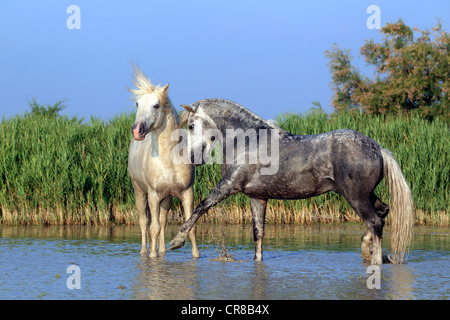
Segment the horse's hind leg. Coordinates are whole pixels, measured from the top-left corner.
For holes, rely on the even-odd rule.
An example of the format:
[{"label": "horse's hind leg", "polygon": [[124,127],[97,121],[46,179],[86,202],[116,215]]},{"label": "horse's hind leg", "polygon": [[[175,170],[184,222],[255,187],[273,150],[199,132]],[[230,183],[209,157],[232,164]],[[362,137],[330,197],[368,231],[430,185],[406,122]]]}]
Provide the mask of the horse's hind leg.
[{"label": "horse's hind leg", "polygon": [[371,262],[372,256],[372,245],[373,247],[372,234],[371,232],[368,228],[361,238],[361,256],[365,262]]},{"label": "horse's hind leg", "polygon": [[[193,210],[193,189],[192,187],[190,188],[185,190],[183,194],[181,199],[183,207],[185,214],[186,221],[191,217]],[[199,251],[196,240],[196,236],[195,225],[190,231],[189,233],[192,246],[192,257],[194,258],[198,258],[199,256]]]},{"label": "horse's hind leg", "polygon": [[254,261],[262,261],[262,245],[264,234],[265,215],[266,211],[267,200],[252,198],[250,199],[252,215],[253,223],[253,232],[255,244],[255,252]]},{"label": "horse's hind leg", "polygon": [[372,193],[371,197],[371,201],[373,205],[376,209],[378,213],[383,219],[388,215],[389,211],[389,206],[382,201]]},{"label": "horse's hind leg", "polygon": [[364,235],[362,239],[362,251],[363,258],[368,258],[371,253],[370,264],[382,264],[383,260],[382,255],[382,235],[384,223],[384,219],[367,196],[367,200],[347,198],[348,201],[356,212],[364,221],[368,227],[368,231]]},{"label": "horse's hind leg", "polygon": [[[361,255],[364,261],[371,262],[372,258],[373,246],[373,237],[372,233],[369,228],[364,234],[361,239]],[[370,197],[370,201],[377,211],[377,214],[383,219],[388,215],[389,211],[389,206],[382,201],[372,192]]]},{"label": "horse's hind leg", "polygon": [[163,253],[166,252],[165,241],[165,230],[167,219],[167,214],[171,207],[172,201],[172,199],[173,198],[169,197],[167,198],[161,202],[160,207],[160,223],[161,229],[159,237],[159,253]]}]

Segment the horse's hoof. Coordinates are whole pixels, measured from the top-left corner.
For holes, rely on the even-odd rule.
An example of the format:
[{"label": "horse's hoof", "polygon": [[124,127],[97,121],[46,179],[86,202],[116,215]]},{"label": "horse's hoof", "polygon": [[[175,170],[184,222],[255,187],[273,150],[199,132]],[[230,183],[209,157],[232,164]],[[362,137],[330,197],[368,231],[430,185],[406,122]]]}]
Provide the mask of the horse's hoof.
[{"label": "horse's hoof", "polygon": [[177,249],[183,247],[185,242],[184,240],[175,238],[176,239],[174,239],[169,243],[170,247],[169,250],[172,250]]},{"label": "horse's hoof", "polygon": [[393,261],[390,256],[385,254],[384,256],[383,254],[383,264],[393,264]]},{"label": "horse's hoof", "polygon": [[192,257],[195,258],[199,258],[200,256],[198,249],[197,251],[192,251]]},{"label": "horse's hoof", "polygon": [[262,256],[259,256],[255,255],[253,260],[256,262],[262,262],[263,260]]}]

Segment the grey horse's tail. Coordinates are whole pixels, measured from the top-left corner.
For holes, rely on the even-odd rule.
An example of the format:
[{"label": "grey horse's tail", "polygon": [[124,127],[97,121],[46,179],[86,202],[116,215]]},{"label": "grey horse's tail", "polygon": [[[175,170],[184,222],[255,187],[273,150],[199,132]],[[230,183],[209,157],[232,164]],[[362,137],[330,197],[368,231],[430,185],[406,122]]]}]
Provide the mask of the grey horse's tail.
[{"label": "grey horse's tail", "polygon": [[392,262],[396,264],[403,263],[405,256],[409,251],[413,237],[414,216],[412,195],[409,187],[406,182],[399,165],[390,151],[386,149],[381,149],[382,159],[383,157],[384,175],[388,182],[390,199],[389,203],[391,216],[390,239],[390,244],[392,252],[390,257]]}]

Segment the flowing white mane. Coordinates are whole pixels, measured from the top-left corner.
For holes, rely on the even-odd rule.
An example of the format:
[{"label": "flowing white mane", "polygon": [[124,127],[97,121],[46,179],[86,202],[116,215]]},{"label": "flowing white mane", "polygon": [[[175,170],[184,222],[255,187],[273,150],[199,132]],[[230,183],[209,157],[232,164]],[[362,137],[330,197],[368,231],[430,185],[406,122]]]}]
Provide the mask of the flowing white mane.
[{"label": "flowing white mane", "polygon": [[136,101],[145,94],[155,94],[158,96],[161,106],[166,107],[170,107],[171,111],[175,116],[178,123],[179,121],[178,113],[172,104],[170,99],[168,95],[168,84],[163,87],[159,85],[153,85],[151,81],[143,72],[139,67],[133,65],[133,71],[132,80],[135,88],[128,88],[128,91],[133,94],[132,100]]}]

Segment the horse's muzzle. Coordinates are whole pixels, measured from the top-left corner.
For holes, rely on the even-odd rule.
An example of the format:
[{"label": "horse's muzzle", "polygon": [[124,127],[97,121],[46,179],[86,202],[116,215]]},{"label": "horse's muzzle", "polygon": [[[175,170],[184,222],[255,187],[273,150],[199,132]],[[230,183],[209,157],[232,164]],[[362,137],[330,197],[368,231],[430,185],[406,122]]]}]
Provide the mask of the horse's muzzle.
[{"label": "horse's muzzle", "polygon": [[134,125],[132,127],[132,133],[135,140],[140,141],[144,140],[144,139],[146,135],[149,131],[150,130],[147,124],[143,121],[141,121],[134,123]]},{"label": "horse's muzzle", "polygon": [[202,161],[203,163],[203,158],[201,163],[196,162],[195,159],[194,155],[191,155],[191,156],[190,160],[192,165],[197,166],[199,166],[203,164]]},{"label": "horse's muzzle", "polygon": [[195,151],[191,151],[190,156],[191,164],[195,165],[193,166],[198,166],[202,165],[206,163],[204,160],[204,153],[206,146],[207,145],[203,144],[201,149],[201,153],[199,152],[196,156]]}]

